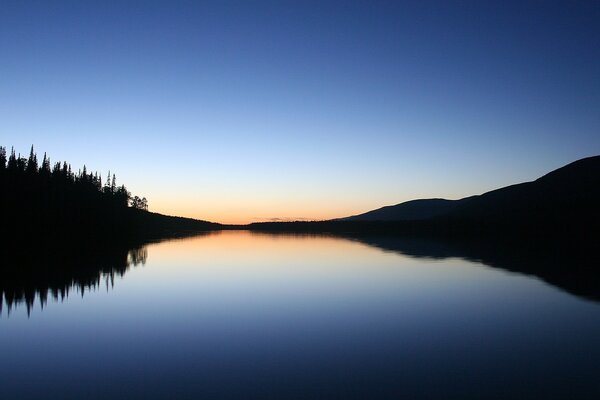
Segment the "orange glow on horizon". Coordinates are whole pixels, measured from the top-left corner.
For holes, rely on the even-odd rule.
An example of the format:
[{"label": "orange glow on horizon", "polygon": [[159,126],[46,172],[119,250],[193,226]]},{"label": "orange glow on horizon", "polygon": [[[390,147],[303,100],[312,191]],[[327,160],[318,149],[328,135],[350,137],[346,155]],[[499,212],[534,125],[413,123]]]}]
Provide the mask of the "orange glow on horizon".
[{"label": "orange glow on horizon", "polygon": [[289,211],[289,207],[271,207],[269,212],[265,212],[264,208],[253,206],[241,206],[224,208],[220,207],[196,206],[183,204],[176,206],[164,204],[157,204],[155,207],[151,205],[150,211],[168,215],[184,217],[226,224],[248,224],[254,222],[297,221],[314,221],[334,219],[358,214],[369,210],[368,206],[358,209],[355,207],[343,207],[322,206],[319,210],[319,206],[297,208],[296,211]]},{"label": "orange glow on horizon", "polygon": [[360,214],[382,207],[420,198],[440,198],[457,199],[473,194],[468,190],[443,191],[429,190],[416,186],[411,190],[405,189],[400,192],[395,190],[380,193],[358,189],[333,191],[329,192],[323,189],[290,191],[290,187],[274,188],[267,190],[258,189],[249,191],[233,187],[217,188],[213,190],[188,190],[175,186],[155,191],[150,187],[136,190],[147,195],[150,210],[161,214],[191,218],[225,224],[246,224],[254,222],[289,221],[315,221],[335,219]]}]

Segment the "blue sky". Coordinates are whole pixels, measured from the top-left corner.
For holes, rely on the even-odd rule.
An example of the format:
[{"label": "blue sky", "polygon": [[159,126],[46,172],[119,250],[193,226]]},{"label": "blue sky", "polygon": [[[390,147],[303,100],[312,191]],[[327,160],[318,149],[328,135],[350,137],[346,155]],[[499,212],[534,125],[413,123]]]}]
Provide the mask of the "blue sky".
[{"label": "blue sky", "polygon": [[339,217],[419,197],[456,198],[535,178],[575,159],[600,153],[600,3],[564,1],[474,2],[340,2],[254,1],[230,2],[3,1],[0,5],[0,143],[26,153],[32,144],[56,160],[67,160],[77,168],[85,165],[104,174],[110,169],[134,193],[148,197],[151,210],[224,222],[247,222],[252,220]]}]

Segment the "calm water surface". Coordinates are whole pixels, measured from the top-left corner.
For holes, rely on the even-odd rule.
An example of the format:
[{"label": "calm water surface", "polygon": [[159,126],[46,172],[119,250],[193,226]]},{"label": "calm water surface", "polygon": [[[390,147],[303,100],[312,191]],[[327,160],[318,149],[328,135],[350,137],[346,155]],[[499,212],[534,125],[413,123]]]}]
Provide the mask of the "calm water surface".
[{"label": "calm water surface", "polygon": [[412,257],[343,238],[271,235],[232,231],[149,245],[144,249],[144,262],[113,278],[103,275],[99,286],[82,294],[76,287],[62,300],[49,297],[42,310],[38,294],[29,316],[25,303],[4,305],[0,319],[0,399],[67,398],[243,398],[450,398],[600,398],[600,303],[579,298],[531,276],[509,272],[459,258],[433,259]]}]

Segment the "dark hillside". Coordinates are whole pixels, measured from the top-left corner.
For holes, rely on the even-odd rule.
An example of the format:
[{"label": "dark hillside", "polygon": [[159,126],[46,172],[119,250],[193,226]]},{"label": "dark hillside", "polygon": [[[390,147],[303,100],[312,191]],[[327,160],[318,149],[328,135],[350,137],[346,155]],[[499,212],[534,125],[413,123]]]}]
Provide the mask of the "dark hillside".
[{"label": "dark hillside", "polygon": [[404,230],[407,222],[423,222],[418,230],[433,228],[437,230],[453,231],[470,230],[522,229],[542,231],[548,228],[564,227],[577,230],[581,227],[600,227],[600,155],[579,160],[553,171],[534,181],[512,185],[479,195],[458,200],[430,199],[415,200],[392,206],[385,207],[352,217],[344,218],[337,221],[378,222],[397,222]]},{"label": "dark hillside", "polygon": [[492,191],[478,196],[473,196],[447,215],[453,218],[468,219],[484,219],[506,223],[511,222],[529,222],[534,223],[548,221],[566,221],[580,220],[599,221],[600,187],[600,156],[579,160],[552,172],[534,181],[510,186]]},{"label": "dark hillside", "polygon": [[420,220],[432,218],[447,214],[467,199],[451,200],[437,198],[435,199],[421,199],[404,202],[393,206],[387,206],[365,213],[358,215],[340,219],[346,221],[379,221],[402,220]]}]

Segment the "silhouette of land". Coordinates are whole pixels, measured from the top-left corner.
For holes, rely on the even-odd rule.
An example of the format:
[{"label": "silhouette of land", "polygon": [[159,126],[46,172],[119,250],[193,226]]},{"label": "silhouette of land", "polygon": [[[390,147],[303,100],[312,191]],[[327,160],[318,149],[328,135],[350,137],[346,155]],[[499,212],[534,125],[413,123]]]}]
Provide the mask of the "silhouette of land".
[{"label": "silhouette of land", "polygon": [[360,241],[379,248],[412,256],[437,258],[456,257],[479,261],[490,266],[533,275],[574,294],[596,300],[600,299],[600,277],[597,272],[600,258],[596,249],[600,228],[600,156],[582,159],[547,174],[535,181],[514,185],[458,200],[432,199],[416,200],[337,220],[306,222],[267,222],[244,225],[225,225],[187,218],[168,216],[147,211],[147,200],[130,194],[124,185],[117,186],[115,176],[109,174],[104,184],[97,173],[88,173],[85,167],[75,174],[66,162],[52,165],[45,154],[39,165],[33,147],[28,158],[21,157],[0,147],[0,214],[4,238],[2,242],[4,260],[1,271],[0,296],[9,308],[15,303],[24,302],[29,309],[37,293],[42,305],[49,294],[56,298],[65,296],[72,285],[80,292],[99,286],[101,281],[120,274],[143,258],[138,250],[151,241],[194,235],[222,229],[243,229],[257,232],[332,235]]},{"label": "silhouette of land", "polygon": [[380,221],[421,220],[445,217],[453,219],[461,218],[474,220],[484,218],[496,221],[508,219],[513,220],[537,220],[549,218],[598,218],[598,208],[595,206],[600,198],[600,155],[579,160],[549,173],[532,182],[518,184],[494,190],[486,193],[457,200],[435,199],[425,199],[409,201],[393,206],[385,207],[362,214],[341,219],[348,221]]},{"label": "silhouette of land", "polygon": [[461,204],[467,201],[469,198],[458,200],[450,200],[439,198],[431,199],[418,199],[405,202],[391,206],[387,206],[358,215],[339,219],[341,221],[393,221],[402,220],[409,221],[429,219],[445,215],[449,213]]},{"label": "silhouette of land", "polygon": [[77,172],[73,172],[71,166],[65,162],[52,164],[45,153],[40,164],[32,146],[28,159],[12,152],[7,158],[6,148],[0,147],[0,215],[5,233],[4,243],[51,243],[56,246],[69,245],[73,242],[120,242],[137,243],[141,241],[185,235],[220,228],[219,224],[187,218],[167,216],[147,211],[147,200],[131,194],[124,185],[117,185],[115,175],[109,173],[104,183],[98,173],[88,172],[85,166]]},{"label": "silhouette of land", "polygon": [[458,200],[432,199],[415,200],[379,209],[355,216],[335,220],[308,222],[267,222],[250,224],[248,228],[254,231],[305,234],[328,234],[352,239],[387,250],[412,256],[438,258],[457,257],[480,262],[496,268],[532,275],[576,295],[600,301],[600,254],[597,247],[600,232],[600,155],[579,160],[549,173],[534,181],[510,186]]},{"label": "silhouette of land", "polygon": [[553,171],[534,181],[514,185],[458,200],[434,199],[420,199],[382,208],[358,215],[329,221],[265,222],[242,225],[226,225],[188,218],[168,216],[147,211],[147,200],[131,194],[124,185],[117,186],[115,174],[109,175],[104,183],[98,173],[88,173],[85,166],[75,174],[67,162],[51,164],[45,153],[40,164],[32,146],[29,158],[17,156],[13,150],[7,159],[5,148],[0,147],[0,210],[8,241],[53,240],[57,238],[94,241],[119,240],[134,242],[178,236],[219,229],[245,229],[263,231],[283,231],[349,233],[391,233],[408,235],[449,236],[491,235],[558,236],[572,238],[598,237],[600,230],[600,162],[600,156],[585,158]]},{"label": "silhouette of land", "polygon": [[111,285],[115,277],[123,275],[130,266],[144,262],[143,245],[151,241],[193,235],[221,228],[219,224],[187,218],[167,216],[147,211],[147,200],[131,194],[124,185],[117,185],[115,175],[109,173],[104,183],[98,174],[88,172],[85,166],[76,173],[66,161],[52,164],[45,153],[40,163],[32,145],[29,158],[21,157],[12,150],[8,156],[5,148],[0,146],[0,218],[3,238],[0,244],[3,260],[0,266],[0,313],[4,307],[10,310],[15,304],[25,303],[29,312],[36,295],[43,307],[48,297],[63,298],[73,289],[82,294],[104,282]]},{"label": "silhouette of land", "polygon": [[486,235],[493,236],[560,237],[573,240],[597,238],[600,230],[600,155],[579,160],[549,173],[534,181],[513,185],[478,195],[457,200],[435,199],[413,200],[393,206],[389,206],[358,215],[335,220],[312,222],[267,222],[250,224],[249,228],[255,230],[348,233],[390,233],[449,237]]}]

